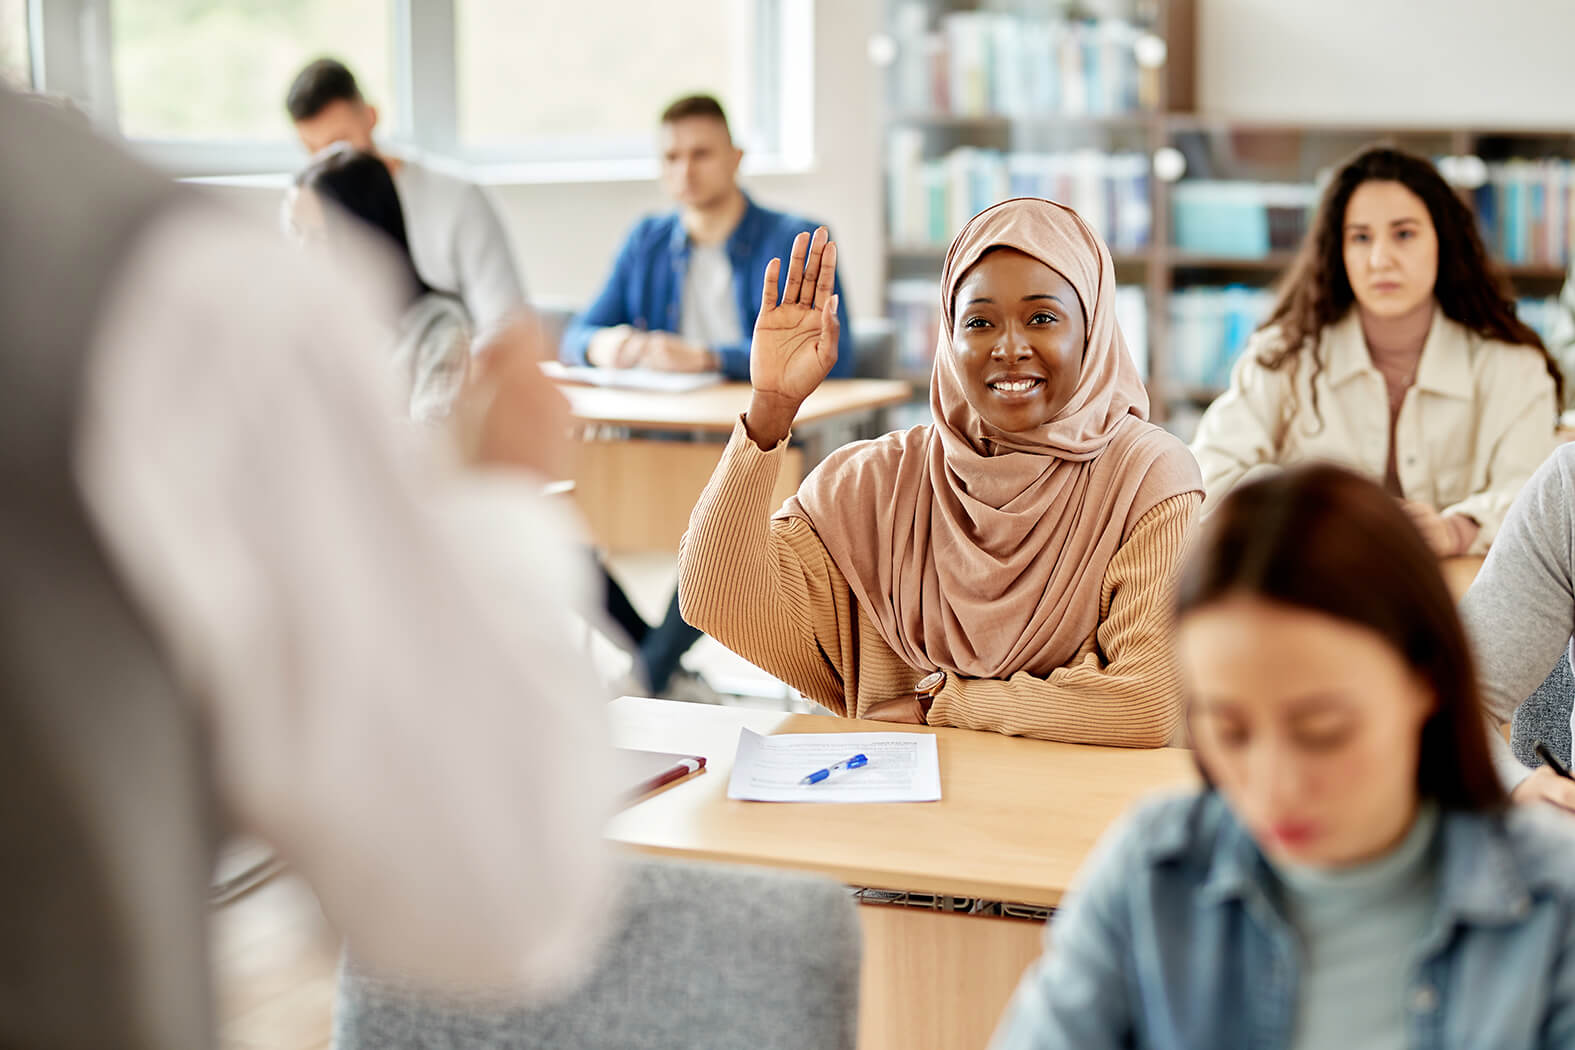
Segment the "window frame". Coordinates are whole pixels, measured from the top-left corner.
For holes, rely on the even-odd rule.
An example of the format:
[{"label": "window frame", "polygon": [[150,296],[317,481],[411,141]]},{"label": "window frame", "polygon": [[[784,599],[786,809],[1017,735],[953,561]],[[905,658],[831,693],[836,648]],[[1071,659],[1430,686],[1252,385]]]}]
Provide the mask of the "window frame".
[{"label": "window frame", "polygon": [[[648,179],[658,171],[650,143],[606,136],[573,141],[547,140],[492,147],[465,147],[459,141],[456,0],[390,0],[394,51],[391,68],[398,123],[384,132],[388,144],[467,166],[484,182],[550,182]],[[751,0],[757,6],[751,62],[754,79],[752,125],[763,144],[747,151],[744,170],[751,173],[800,173],[810,169],[813,156],[812,119],[814,0]],[[74,99],[102,129],[119,134],[118,103],[114,80],[110,0],[29,0],[29,42],[35,88]],[[130,139],[129,144],[147,160],[179,177],[224,177],[274,174],[298,169],[304,158],[294,142]]]}]

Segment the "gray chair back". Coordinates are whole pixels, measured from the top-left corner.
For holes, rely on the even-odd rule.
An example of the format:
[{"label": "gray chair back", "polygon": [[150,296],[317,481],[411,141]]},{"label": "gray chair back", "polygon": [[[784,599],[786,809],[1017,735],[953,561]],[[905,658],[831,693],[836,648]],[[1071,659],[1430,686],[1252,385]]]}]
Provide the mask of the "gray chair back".
[{"label": "gray chair back", "polygon": [[767,1050],[854,1050],[861,943],[855,905],[846,887],[818,878],[748,869],[636,860],[629,865],[613,931],[586,983],[551,1004],[512,1008],[462,1009],[423,1001],[394,983],[358,973],[352,963],[341,968],[334,1022],[334,1046],[339,1050]]}]

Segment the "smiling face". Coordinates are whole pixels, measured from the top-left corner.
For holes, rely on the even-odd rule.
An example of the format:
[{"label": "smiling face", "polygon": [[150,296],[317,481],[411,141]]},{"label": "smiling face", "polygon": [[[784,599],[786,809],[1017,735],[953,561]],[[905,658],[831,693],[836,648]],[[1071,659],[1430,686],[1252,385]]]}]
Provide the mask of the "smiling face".
[{"label": "smiling face", "polygon": [[1437,706],[1435,695],[1383,636],[1365,627],[1318,612],[1241,595],[1213,602],[1184,614],[1178,632],[1178,651],[1190,700],[1191,724],[1198,759],[1238,818],[1270,858],[1321,867],[1344,867],[1380,856],[1404,836],[1419,803],[1418,774],[1423,726]]},{"label": "smiling face", "polygon": [[1438,237],[1427,206],[1417,195],[1397,181],[1372,180],[1363,183],[1351,194],[1343,224],[1343,258],[1352,291],[1361,308],[1377,318],[1401,317],[1431,302],[1438,273]]},{"label": "smiling face", "polygon": [[991,249],[965,275],[956,292],[952,343],[965,396],[972,407],[989,424],[1003,432],[1026,433],[1056,418],[1070,400],[1079,379],[1086,341],[1086,322],[1078,294],[1068,281],[1048,265],[1012,248]]}]

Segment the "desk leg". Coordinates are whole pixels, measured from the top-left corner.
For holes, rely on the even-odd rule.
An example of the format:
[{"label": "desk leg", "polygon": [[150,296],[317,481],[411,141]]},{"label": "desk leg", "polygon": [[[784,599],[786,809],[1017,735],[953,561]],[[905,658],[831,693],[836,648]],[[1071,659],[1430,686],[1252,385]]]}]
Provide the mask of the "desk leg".
[{"label": "desk leg", "polygon": [[984,1050],[1024,970],[1041,955],[1045,926],[1034,921],[975,916],[869,903],[860,907],[863,947],[858,1048],[866,1050]]}]

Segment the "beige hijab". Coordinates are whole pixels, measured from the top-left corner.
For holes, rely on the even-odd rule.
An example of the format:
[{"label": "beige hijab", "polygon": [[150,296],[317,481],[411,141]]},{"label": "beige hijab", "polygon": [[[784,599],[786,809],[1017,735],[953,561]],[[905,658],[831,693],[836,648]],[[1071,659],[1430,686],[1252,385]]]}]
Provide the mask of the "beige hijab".
[{"label": "beige hijab", "polygon": [[[943,271],[942,319],[930,392],[935,423],[841,448],[821,463],[779,513],[808,521],[889,646],[914,668],[1001,679],[1023,670],[1042,677],[1072,660],[1098,623],[1101,586],[1108,564],[1134,523],[1157,504],[1177,494],[1202,490],[1197,465],[1181,442],[1147,421],[1148,398],[1114,318],[1114,267],[1106,246],[1071,209],[1040,199],[1013,199],[997,205],[973,218],[952,242]],[[1029,433],[1002,432],[986,423],[965,398],[952,343],[955,294],[965,275],[989,248],[1012,247],[1051,266],[1076,289],[1086,320],[1086,347],[1076,390],[1058,417]]]}]

